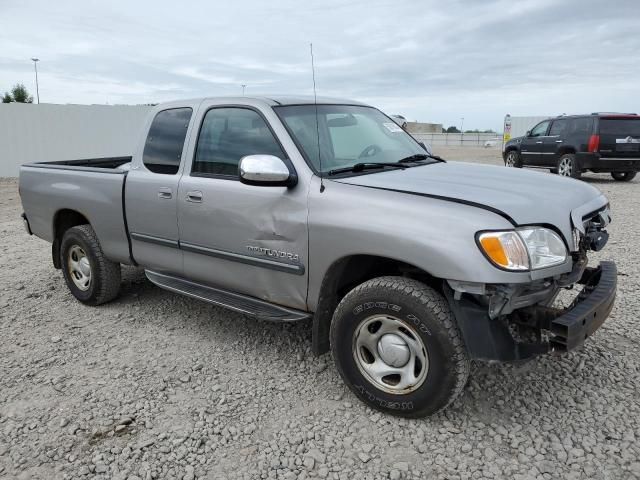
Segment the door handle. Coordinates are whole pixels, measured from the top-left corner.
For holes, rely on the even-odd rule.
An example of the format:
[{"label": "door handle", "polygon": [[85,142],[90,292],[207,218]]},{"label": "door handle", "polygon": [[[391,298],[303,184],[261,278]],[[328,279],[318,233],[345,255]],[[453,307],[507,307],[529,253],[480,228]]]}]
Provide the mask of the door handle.
[{"label": "door handle", "polygon": [[556,140],[555,143],[563,143],[563,140]]},{"label": "door handle", "polygon": [[171,199],[172,197],[172,190],[167,187],[163,187],[159,189],[158,193],[158,197],[162,199]]},{"label": "door handle", "polygon": [[201,191],[191,191],[186,193],[186,199],[188,202],[197,203],[201,203],[203,199],[203,195]]},{"label": "door handle", "polygon": [[542,144],[543,142],[541,141],[537,141],[534,143],[538,144]]}]

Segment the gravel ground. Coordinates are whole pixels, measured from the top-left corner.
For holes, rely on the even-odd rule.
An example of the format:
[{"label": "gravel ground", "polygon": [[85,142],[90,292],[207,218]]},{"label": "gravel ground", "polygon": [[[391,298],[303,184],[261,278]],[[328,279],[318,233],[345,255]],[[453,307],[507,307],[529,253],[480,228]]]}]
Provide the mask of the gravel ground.
[{"label": "gravel ground", "polygon": [[[383,415],[364,406],[343,386],[329,355],[315,359],[311,354],[310,324],[280,325],[261,322],[164,291],[147,282],[141,269],[124,268],[121,297],[99,308],[84,307],[70,296],[60,272],[51,265],[49,244],[25,234],[18,216],[21,211],[15,180],[0,180],[0,263],[3,273],[0,284],[0,478],[115,478],[119,479],[270,478],[397,479],[406,478],[617,479],[640,478],[640,385],[637,319],[639,271],[640,182],[616,183],[607,175],[588,175],[587,180],[610,196],[614,217],[608,248],[591,259],[615,258],[620,269],[618,300],[609,321],[581,350],[562,357],[543,357],[521,366],[475,364],[465,393],[446,411],[428,419],[410,421]],[[435,149],[446,158],[500,163],[497,149]]]}]

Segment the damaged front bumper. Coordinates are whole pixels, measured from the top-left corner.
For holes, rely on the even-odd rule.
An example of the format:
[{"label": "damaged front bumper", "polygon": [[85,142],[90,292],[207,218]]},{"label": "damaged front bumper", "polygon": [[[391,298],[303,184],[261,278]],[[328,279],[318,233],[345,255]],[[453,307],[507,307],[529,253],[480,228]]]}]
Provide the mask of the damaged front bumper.
[{"label": "damaged front bumper", "polygon": [[[614,262],[604,261],[596,268],[585,268],[585,265],[578,265],[564,281],[584,285],[583,289],[569,307],[565,309],[552,308],[543,300],[554,299],[553,291],[565,285],[555,283],[545,288],[546,293],[538,295],[526,296],[528,305],[502,304],[497,313],[489,298],[489,303],[478,301],[479,296],[453,290],[449,285],[445,285],[445,293],[460,328],[470,356],[475,359],[498,361],[514,361],[525,360],[541,354],[553,352],[565,352],[578,347],[601,326],[611,311],[615,300],[617,281],[617,269]],[[533,341],[521,338],[520,331],[536,335]],[[521,295],[513,298],[525,298]]]}]

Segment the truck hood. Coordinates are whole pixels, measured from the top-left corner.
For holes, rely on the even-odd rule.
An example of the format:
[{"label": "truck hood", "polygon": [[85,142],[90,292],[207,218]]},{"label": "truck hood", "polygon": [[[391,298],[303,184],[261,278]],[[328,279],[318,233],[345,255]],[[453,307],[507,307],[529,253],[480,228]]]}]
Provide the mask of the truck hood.
[{"label": "truck hood", "polygon": [[550,224],[561,230],[568,243],[572,241],[572,219],[575,226],[581,230],[583,216],[607,205],[607,199],[598,189],[584,182],[551,174],[520,169],[456,162],[446,162],[357,176],[336,180],[342,183],[423,196],[461,203],[493,211],[506,218],[515,225]]}]

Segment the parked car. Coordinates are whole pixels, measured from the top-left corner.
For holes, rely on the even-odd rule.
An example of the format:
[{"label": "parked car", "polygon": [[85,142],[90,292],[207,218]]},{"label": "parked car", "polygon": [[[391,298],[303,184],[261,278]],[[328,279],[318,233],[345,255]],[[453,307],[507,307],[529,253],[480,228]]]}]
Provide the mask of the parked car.
[{"label": "parked car", "polygon": [[[35,163],[21,166],[19,186],[26,230],[52,243],[52,259],[75,298],[88,305],[99,305],[118,297],[122,264],[143,266],[150,281],[162,288],[269,321],[284,322],[311,320],[313,353],[320,355],[330,349],[341,377],[359,398],[373,408],[413,418],[442,410],[462,392],[469,374],[470,360],[523,361],[545,353],[560,353],[577,348],[607,319],[616,294],[616,265],[609,261],[587,268],[587,251],[603,249],[608,237],[609,209],[607,198],[594,186],[559,177],[541,180],[541,173],[446,161],[428,154],[414,139],[378,110],[358,102],[329,99],[240,97],[181,101],[154,106],[133,157]],[[577,284],[585,285],[575,302],[561,310],[550,306],[559,290]]]},{"label": "parked car", "polygon": [[584,171],[601,172],[609,172],[616,181],[631,181],[640,169],[640,116],[633,114],[603,113],[594,113],[589,115],[562,116],[542,121],[529,130],[525,136],[513,138],[506,143],[503,155],[506,166],[519,168],[525,166],[548,168],[554,173],[579,179]]}]

